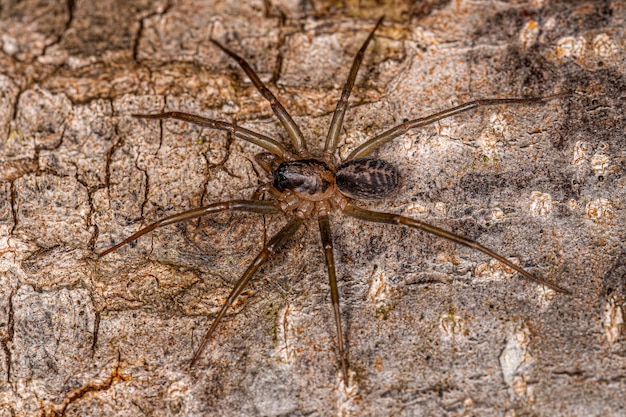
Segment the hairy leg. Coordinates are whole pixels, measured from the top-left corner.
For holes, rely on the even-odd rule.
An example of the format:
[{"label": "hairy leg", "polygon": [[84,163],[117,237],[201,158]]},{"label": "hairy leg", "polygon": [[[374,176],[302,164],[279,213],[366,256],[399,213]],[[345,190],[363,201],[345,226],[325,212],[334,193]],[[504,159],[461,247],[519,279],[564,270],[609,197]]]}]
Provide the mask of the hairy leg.
[{"label": "hairy leg", "polygon": [[290,137],[297,153],[306,149],[306,144],[301,130],[272,92],[268,89],[245,59],[244,59],[229,49],[214,40],[211,40],[214,44],[231,57],[236,60],[242,69],[248,76],[254,85],[260,93],[270,104],[274,113],[278,118]]}]

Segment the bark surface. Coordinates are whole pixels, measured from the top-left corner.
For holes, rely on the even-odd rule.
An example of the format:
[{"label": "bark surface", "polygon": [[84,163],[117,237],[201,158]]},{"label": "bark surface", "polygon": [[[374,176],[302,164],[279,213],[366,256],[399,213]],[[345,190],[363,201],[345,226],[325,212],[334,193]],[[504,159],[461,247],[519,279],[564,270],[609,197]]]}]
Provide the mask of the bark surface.
[{"label": "bark surface", "polygon": [[[81,415],[299,416],[303,415],[414,416],[623,415],[626,411],[626,346],[623,315],[626,300],[625,121],[626,108],[625,7],[621,1],[313,1],[94,1],[42,2],[28,0],[0,2],[0,416]],[[196,367],[187,368],[193,352],[238,277],[267,240],[286,223],[287,217],[226,213],[161,229],[99,260],[98,253],[155,220],[189,208],[218,201],[247,198],[268,178],[252,157],[261,149],[222,133],[179,122],[140,120],[130,114],[178,110],[236,123],[289,144],[285,131],[236,63],[210,42],[212,38],[245,56],[299,124],[312,151],[322,149],[332,114],[356,51],[381,14],[388,16],[368,49],[347,111],[339,149],[343,158],[364,141],[397,124],[478,98],[548,95],[568,91],[573,95],[539,106],[509,106],[473,111],[407,134],[382,147],[375,155],[395,163],[403,176],[401,191],[385,202],[356,202],[363,207],[411,216],[475,239],[545,279],[571,290],[574,296],[558,295],[530,283],[481,254],[407,228],[361,222],[336,214],[331,219],[352,385],[343,387],[327,278],[317,225],[312,221],[262,269],[225,319]]]}]

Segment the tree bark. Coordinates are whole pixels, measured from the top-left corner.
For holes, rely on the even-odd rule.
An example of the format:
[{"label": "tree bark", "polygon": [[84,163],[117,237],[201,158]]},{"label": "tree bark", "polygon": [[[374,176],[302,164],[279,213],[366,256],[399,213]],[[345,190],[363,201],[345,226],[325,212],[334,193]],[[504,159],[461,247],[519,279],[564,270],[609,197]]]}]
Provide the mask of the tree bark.
[{"label": "tree bark", "polygon": [[[626,297],[625,132],[625,8],[621,2],[518,1],[509,3],[470,1],[375,2],[285,1],[36,2],[28,0],[0,5],[0,273],[0,415],[186,415],[253,416],[304,415],[415,416],[620,415],[626,407],[626,354],[623,315]],[[301,127],[310,150],[318,155],[355,53],[382,14],[387,15],[365,55],[342,130],[339,153],[342,158],[366,140],[397,124],[480,98],[571,94],[542,105],[486,107],[410,132],[379,149],[375,155],[396,164],[403,176],[401,192],[384,202],[354,202],[363,207],[410,216],[477,240],[540,277],[572,291],[573,296],[560,295],[528,282],[480,253],[401,226],[366,223],[334,213],[331,217],[342,316],[349,361],[350,386],[343,385],[327,276],[317,225],[311,220],[257,275],[226,316],[195,368],[188,368],[190,358],[233,285],[265,243],[287,222],[287,215],[225,213],[158,229],[102,259],[97,254],[158,218],[217,201],[249,198],[258,186],[270,180],[253,158],[262,149],[223,133],[180,122],[137,119],[132,114],[177,110],[238,124],[289,144],[289,139],[271,109],[233,60],[211,43],[212,38],[245,57]]]}]

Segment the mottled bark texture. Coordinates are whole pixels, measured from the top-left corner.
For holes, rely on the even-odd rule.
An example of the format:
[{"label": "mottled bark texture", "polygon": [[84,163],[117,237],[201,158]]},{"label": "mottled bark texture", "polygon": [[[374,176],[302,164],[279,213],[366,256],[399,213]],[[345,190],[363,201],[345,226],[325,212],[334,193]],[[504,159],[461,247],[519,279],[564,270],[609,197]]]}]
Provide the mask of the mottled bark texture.
[{"label": "mottled bark texture", "polygon": [[[3,0],[0,11],[0,416],[48,415],[85,416],[120,415],[273,416],[281,415],[444,416],[617,416],[626,413],[626,347],[623,318],[626,293],[625,136],[626,90],[625,47],[626,7],[623,1],[274,1],[83,1],[52,2]],[[311,150],[320,149],[337,99],[356,50],[380,15],[388,16],[367,52],[346,117],[340,147],[342,156],[387,127],[476,98],[574,93],[543,106],[487,108],[447,120],[396,139],[375,154],[396,164],[403,176],[402,190],[387,201],[361,203],[364,207],[412,216],[478,240],[545,279],[572,290],[575,296],[556,295],[527,282],[482,255],[416,231],[388,225],[366,224],[337,215],[331,216],[352,385],[342,386],[327,277],[317,227],[313,222],[263,268],[233,308],[195,369],[187,366],[195,348],[233,284],[263,243],[287,221],[284,215],[223,214],[159,230],[100,260],[95,254],[154,220],[197,205],[249,196],[267,177],[252,158],[259,148],[217,132],[179,122],[132,119],[131,114],[177,109],[239,124],[289,143],[283,128],[234,62],[210,42],[211,37],[247,57],[300,125]]]}]

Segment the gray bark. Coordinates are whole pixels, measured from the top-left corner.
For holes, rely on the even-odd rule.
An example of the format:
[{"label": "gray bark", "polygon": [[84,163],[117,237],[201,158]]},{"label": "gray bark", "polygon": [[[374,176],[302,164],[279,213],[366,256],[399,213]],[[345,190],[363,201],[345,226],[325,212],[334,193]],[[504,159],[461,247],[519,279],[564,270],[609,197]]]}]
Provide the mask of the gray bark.
[{"label": "gray bark", "polygon": [[[0,2],[0,415],[179,415],[540,416],[623,415],[626,411],[626,354],[623,317],[626,297],[625,124],[625,8],[623,2],[495,1],[353,2],[283,1],[269,2],[39,2]],[[530,283],[481,254],[414,230],[359,222],[338,214],[331,216],[352,382],[347,389],[341,382],[328,284],[317,226],[313,220],[257,276],[224,321],[195,369],[187,363],[236,279],[270,236],[286,223],[286,216],[223,214],[160,229],[100,260],[96,254],[160,217],[210,202],[249,197],[258,185],[269,180],[252,158],[261,149],[218,132],[174,121],[145,121],[130,117],[134,113],[180,110],[233,122],[288,143],[285,131],[237,65],[209,41],[213,37],[246,57],[300,125],[312,150],[320,149],[355,52],[381,14],[388,16],[367,52],[346,116],[340,151],[344,157],[360,143],[397,124],[477,98],[548,95],[568,91],[574,95],[542,105],[482,109],[412,132],[381,148],[377,155],[397,164],[404,176],[402,192],[388,201],[358,203],[364,207],[412,216],[475,239],[542,277],[574,292],[572,297],[556,294]]]}]

